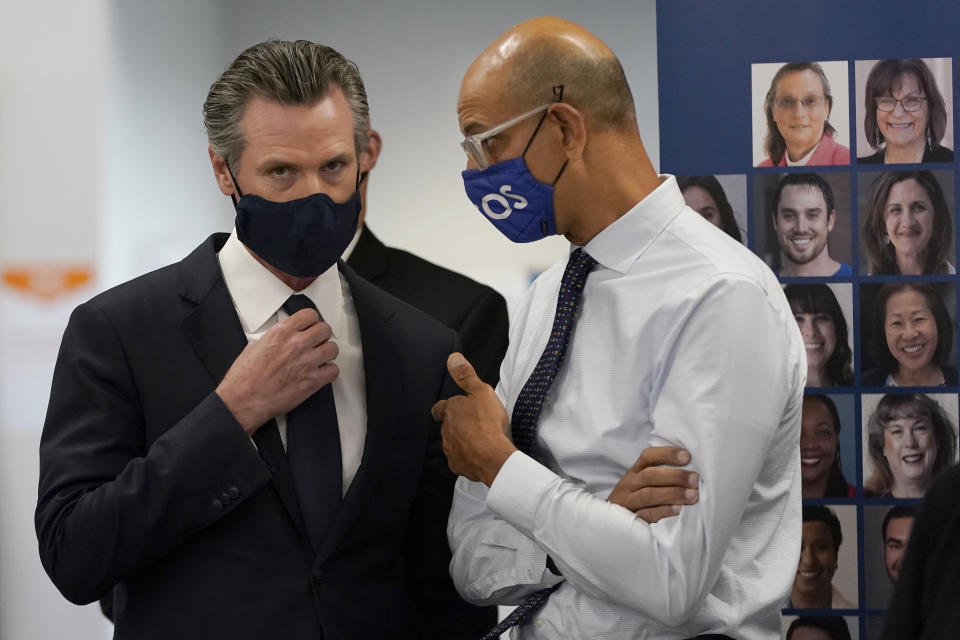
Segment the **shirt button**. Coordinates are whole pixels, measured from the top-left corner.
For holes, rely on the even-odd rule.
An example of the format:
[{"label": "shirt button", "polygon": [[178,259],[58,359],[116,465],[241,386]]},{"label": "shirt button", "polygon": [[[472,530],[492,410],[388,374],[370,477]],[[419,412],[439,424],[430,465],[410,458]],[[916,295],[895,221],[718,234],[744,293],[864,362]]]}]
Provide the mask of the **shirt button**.
[{"label": "shirt button", "polygon": [[535,621],[535,623],[536,627],[541,628],[543,625],[543,621],[541,618],[537,618]]},{"label": "shirt button", "polygon": [[240,495],[240,491],[236,486],[232,486],[228,491],[229,496],[233,499],[237,499]]},{"label": "shirt button", "polygon": [[215,499],[212,503],[212,508],[216,511],[223,511],[224,507],[223,503],[219,500]]}]

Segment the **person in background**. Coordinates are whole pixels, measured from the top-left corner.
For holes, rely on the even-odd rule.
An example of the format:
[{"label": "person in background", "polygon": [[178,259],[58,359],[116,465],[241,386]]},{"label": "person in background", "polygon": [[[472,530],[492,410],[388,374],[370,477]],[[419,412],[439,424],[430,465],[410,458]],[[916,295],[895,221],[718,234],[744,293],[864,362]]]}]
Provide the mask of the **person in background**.
[{"label": "person in background", "polygon": [[738,242],[742,242],[741,232],[734,216],[733,210],[719,181],[712,174],[702,176],[677,177],[677,183],[683,195],[686,204]]},{"label": "person in background", "polygon": [[489,384],[495,385],[499,378],[499,368],[508,342],[508,316],[505,300],[496,291],[465,276],[437,265],[404,250],[386,246],[374,235],[366,221],[367,190],[370,179],[370,172],[376,165],[382,146],[382,138],[376,130],[371,129],[368,147],[369,168],[361,174],[360,190],[362,203],[356,235],[343,256],[347,264],[363,277],[380,288],[425,312],[459,333],[462,352],[475,364],[479,377]]},{"label": "person in background", "polygon": [[960,590],[960,518],[960,467],[955,465],[944,471],[935,481],[919,505],[900,573],[886,613],[880,640],[942,640],[960,637],[960,607],[956,601]]},{"label": "person in background", "polygon": [[841,423],[835,403],[829,396],[806,394],[804,398],[800,444],[801,470],[803,485],[802,498],[850,498],[856,496],[856,488],[847,482],[842,471],[839,438]]},{"label": "person in background", "polygon": [[951,354],[953,335],[953,323],[946,306],[939,294],[928,282],[891,282],[881,286],[872,309],[872,350],[874,366],[862,374],[863,386],[922,386],[933,387],[958,385],[957,369],[948,363]]},{"label": "person in background", "polygon": [[892,507],[883,518],[881,532],[884,549],[884,565],[891,582],[895,584],[899,580],[904,553],[908,545],[916,514],[916,506],[911,504],[904,504]]},{"label": "person in background", "polygon": [[861,164],[893,164],[953,162],[953,151],[940,143],[945,135],[948,116],[945,103],[932,72],[922,59],[886,59],[875,63],[867,78],[864,93],[864,135],[875,153],[857,160]]},{"label": "person in background", "polygon": [[793,587],[787,608],[805,609],[855,609],[854,604],[831,583],[838,567],[838,553],[843,539],[840,522],[833,510],[823,505],[804,505],[802,509],[803,527],[801,553]]},{"label": "person in background", "polygon": [[938,181],[929,170],[905,172],[887,172],[879,174],[872,185],[867,213],[862,223],[861,241],[867,254],[867,275],[900,275],[955,274],[952,218],[942,189]]},{"label": "person in background", "polygon": [[840,616],[799,616],[790,623],[784,640],[851,640],[850,632],[846,621]]},{"label": "person in background", "polygon": [[849,345],[847,323],[833,290],[825,283],[809,284],[790,284],[785,287],[784,291],[804,340],[807,364],[807,387],[831,387],[852,385],[854,380],[852,366],[852,350]]},{"label": "person in background", "polygon": [[888,394],[883,397],[870,417],[867,425],[868,453],[873,469],[872,476],[864,483],[864,493],[867,497],[888,498],[922,498],[935,477],[955,462],[957,453],[957,433],[947,413],[934,399],[922,394]]},{"label": "person in background", "polygon": [[828,247],[829,235],[835,227],[837,216],[834,195],[830,186],[821,176],[811,173],[788,173],[780,179],[772,204],[772,223],[777,237],[781,259],[779,276],[784,277],[816,277],[849,276],[853,273],[851,265],[839,262],[830,256]]},{"label": "person in background", "polygon": [[815,62],[794,62],[783,65],[775,74],[765,98],[763,108],[767,124],[765,146],[768,156],[758,167],[796,166],[848,165],[850,161],[850,152],[848,148],[836,142],[833,137],[836,131],[829,121],[833,101],[828,80],[821,66]]}]

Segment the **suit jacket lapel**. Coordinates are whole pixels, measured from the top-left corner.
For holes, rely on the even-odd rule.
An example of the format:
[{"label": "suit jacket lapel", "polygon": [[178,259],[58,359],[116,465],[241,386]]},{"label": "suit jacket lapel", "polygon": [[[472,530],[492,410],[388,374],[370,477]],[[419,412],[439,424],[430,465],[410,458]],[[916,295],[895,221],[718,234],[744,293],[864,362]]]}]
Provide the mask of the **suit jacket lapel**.
[{"label": "suit jacket lapel", "polygon": [[[187,303],[188,311],[182,322],[183,329],[215,384],[221,380],[246,345],[247,341],[221,272],[216,253],[226,241],[227,234],[214,234],[180,263],[182,288],[180,294]],[[275,421],[271,420],[255,433],[253,438],[264,461],[273,476],[273,485],[304,540],[310,543],[293,486],[286,457]]]},{"label": "suit jacket lapel", "polygon": [[385,470],[385,456],[398,424],[400,412],[400,393],[397,386],[399,375],[399,357],[384,327],[392,319],[393,311],[383,306],[378,299],[384,293],[361,278],[341,261],[339,267],[349,285],[359,323],[363,353],[367,418],[367,429],[360,467],[344,498],[343,504],[319,551],[317,561],[330,554],[358,517],[378,486]]}]

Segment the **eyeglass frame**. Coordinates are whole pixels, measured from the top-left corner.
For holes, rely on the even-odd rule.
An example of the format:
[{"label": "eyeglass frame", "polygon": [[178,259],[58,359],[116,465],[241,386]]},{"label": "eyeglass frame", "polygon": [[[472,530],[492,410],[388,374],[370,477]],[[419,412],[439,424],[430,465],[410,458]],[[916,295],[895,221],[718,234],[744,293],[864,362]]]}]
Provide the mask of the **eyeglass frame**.
[{"label": "eyeglass frame", "polygon": [[[899,102],[904,112],[911,113],[915,113],[922,110],[923,104],[928,98],[925,96],[907,96],[900,99],[896,99],[891,96],[878,96],[874,98],[874,100],[877,110],[886,113],[891,113],[896,110],[896,107]],[[906,108],[905,100],[919,100],[920,104],[918,108],[910,110]],[[888,110],[880,108],[880,100],[888,100],[893,101],[893,106]]]},{"label": "eyeglass frame", "polygon": [[[546,111],[552,104],[562,103],[564,84],[553,86],[554,100],[513,118],[482,133],[466,136],[460,145],[469,159],[473,161],[479,170],[483,170],[491,166],[482,147],[483,142],[528,118],[542,111]],[[533,134],[535,136],[547,114],[544,113]]]},{"label": "eyeglass frame", "polygon": [[[818,108],[829,101],[832,97],[825,95],[809,95],[798,99],[793,96],[775,96],[772,101],[774,108],[780,109],[786,111],[791,111],[796,109],[798,105],[802,105],[804,109],[809,110]],[[791,106],[785,107],[778,103],[783,100],[791,100],[795,102]],[[806,100],[815,100],[815,103],[810,105],[805,104]]]}]

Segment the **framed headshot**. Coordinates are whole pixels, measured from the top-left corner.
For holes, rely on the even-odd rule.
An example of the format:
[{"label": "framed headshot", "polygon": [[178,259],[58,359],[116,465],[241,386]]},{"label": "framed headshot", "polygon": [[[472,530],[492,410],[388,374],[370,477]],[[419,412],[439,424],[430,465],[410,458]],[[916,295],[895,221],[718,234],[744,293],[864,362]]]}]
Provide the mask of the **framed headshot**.
[{"label": "framed headshot", "polygon": [[893,505],[865,505],[864,510],[864,528],[863,537],[864,553],[865,607],[869,609],[886,609],[896,583],[899,577],[904,555],[910,536],[918,505],[913,502]]},{"label": "framed headshot", "polygon": [[860,347],[861,384],[865,387],[954,387],[958,384],[954,333],[956,301],[956,285],[952,282],[897,281],[882,283],[860,283]]},{"label": "framed headshot", "polygon": [[846,61],[800,61],[781,63],[759,63],[751,65],[753,115],[752,113],[753,165],[758,167],[850,165],[850,141],[848,83],[848,67]]},{"label": "framed headshot", "polygon": [[954,197],[953,174],[951,170],[909,170],[890,172],[860,171],[857,176],[858,208],[860,227],[860,273],[866,275],[947,275],[956,273],[956,259],[954,237]]},{"label": "framed headshot", "polygon": [[747,192],[745,175],[696,175],[692,176],[677,176],[677,181],[687,205],[699,213],[707,220],[739,242],[746,245],[748,237],[747,218]]},{"label": "framed headshot", "polygon": [[858,608],[858,547],[856,505],[818,505],[804,504],[802,508],[802,535],[801,550],[798,567],[787,608],[793,610],[805,609],[821,611],[826,610],[849,610]]},{"label": "framed headshot", "polygon": [[921,499],[933,481],[941,472],[957,462],[958,403],[956,394],[940,393],[922,393],[898,392],[885,394],[866,394],[861,397],[863,467],[863,493],[866,498],[893,498],[915,500]]},{"label": "framed headshot", "polygon": [[809,392],[804,395],[802,410],[800,445],[802,492],[803,499],[836,498],[856,498],[856,481],[857,473],[856,456],[857,424],[855,418],[854,396]]},{"label": "framed headshot", "polygon": [[754,203],[753,220],[755,232],[754,250],[779,277],[812,277],[823,278],[852,276],[852,234],[850,176],[845,172],[792,172],[782,173],[758,174],[754,176]]},{"label": "framed headshot", "polygon": [[853,337],[853,322],[852,284],[848,283],[792,283],[784,286],[784,292],[804,340],[807,363],[807,388],[828,388],[852,386],[854,381],[853,370],[853,346],[856,342]]},{"label": "framed headshot", "polygon": [[948,58],[860,60],[855,62],[856,107],[857,126],[857,164],[869,164],[952,163],[954,158],[953,143],[953,111],[952,60]]},{"label": "framed headshot", "polygon": [[804,615],[800,616],[781,616],[781,640],[859,640],[859,627],[858,618],[854,616],[824,615]]}]

